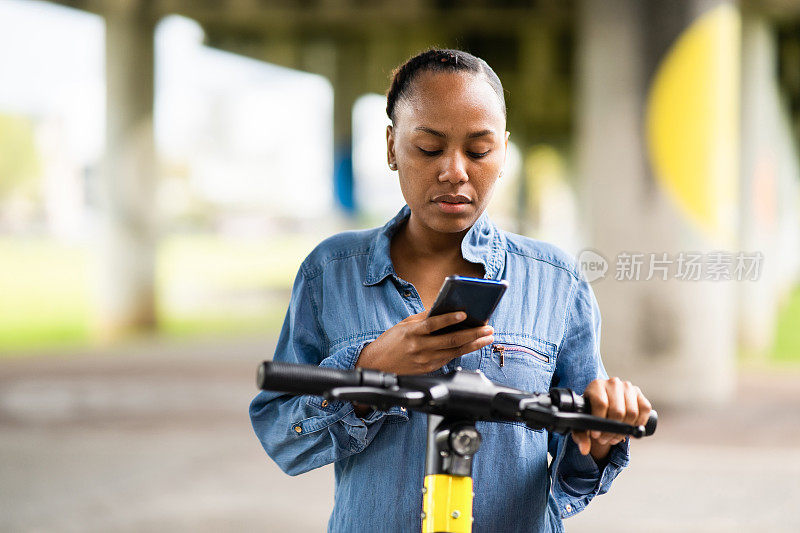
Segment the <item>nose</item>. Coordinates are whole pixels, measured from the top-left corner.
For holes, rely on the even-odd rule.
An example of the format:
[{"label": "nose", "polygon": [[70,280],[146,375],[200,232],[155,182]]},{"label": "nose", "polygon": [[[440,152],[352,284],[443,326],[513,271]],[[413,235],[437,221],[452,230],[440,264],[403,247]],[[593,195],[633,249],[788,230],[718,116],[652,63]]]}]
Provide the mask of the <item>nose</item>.
[{"label": "nose", "polygon": [[452,151],[449,156],[442,158],[443,167],[441,169],[438,176],[438,181],[443,182],[448,181],[454,184],[468,181],[467,166],[466,156],[458,151]]}]

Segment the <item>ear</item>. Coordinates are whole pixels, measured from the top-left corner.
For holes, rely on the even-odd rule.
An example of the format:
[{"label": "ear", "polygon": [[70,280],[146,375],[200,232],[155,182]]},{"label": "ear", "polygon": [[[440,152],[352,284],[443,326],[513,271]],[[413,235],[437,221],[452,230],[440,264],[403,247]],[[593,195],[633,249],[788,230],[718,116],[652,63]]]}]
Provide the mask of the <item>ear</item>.
[{"label": "ear", "polygon": [[394,140],[395,142],[393,127],[392,125],[387,125],[386,133],[387,143],[387,162],[389,165],[391,167],[396,164],[395,149]]},{"label": "ear", "polygon": [[498,177],[502,177],[504,172],[505,164],[507,157],[508,147],[508,143],[510,135],[510,131],[506,131],[505,133],[504,144],[504,152],[503,167]]}]

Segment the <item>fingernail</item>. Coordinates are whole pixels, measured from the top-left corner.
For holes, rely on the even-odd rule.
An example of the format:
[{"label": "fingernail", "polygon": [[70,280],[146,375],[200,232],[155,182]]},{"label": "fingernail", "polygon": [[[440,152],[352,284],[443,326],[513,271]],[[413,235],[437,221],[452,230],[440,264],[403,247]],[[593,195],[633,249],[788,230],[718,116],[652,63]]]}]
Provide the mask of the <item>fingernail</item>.
[{"label": "fingernail", "polygon": [[459,320],[463,320],[466,319],[466,314],[462,312],[459,312],[457,315],[457,319]]},{"label": "fingernail", "polygon": [[598,431],[593,431],[595,430],[591,431],[591,437],[594,439],[598,439],[600,435],[600,432]]}]

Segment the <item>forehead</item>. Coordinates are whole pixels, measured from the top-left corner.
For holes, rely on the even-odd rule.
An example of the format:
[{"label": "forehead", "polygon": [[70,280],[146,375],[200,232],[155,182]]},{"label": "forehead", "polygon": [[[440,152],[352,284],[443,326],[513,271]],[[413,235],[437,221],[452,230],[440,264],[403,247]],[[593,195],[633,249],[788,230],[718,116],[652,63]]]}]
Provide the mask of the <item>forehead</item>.
[{"label": "forehead", "polygon": [[412,79],[409,86],[410,92],[397,103],[395,118],[398,126],[412,129],[421,124],[442,131],[457,129],[463,127],[471,129],[496,129],[502,132],[505,128],[505,118],[498,96],[482,73],[422,71]]}]

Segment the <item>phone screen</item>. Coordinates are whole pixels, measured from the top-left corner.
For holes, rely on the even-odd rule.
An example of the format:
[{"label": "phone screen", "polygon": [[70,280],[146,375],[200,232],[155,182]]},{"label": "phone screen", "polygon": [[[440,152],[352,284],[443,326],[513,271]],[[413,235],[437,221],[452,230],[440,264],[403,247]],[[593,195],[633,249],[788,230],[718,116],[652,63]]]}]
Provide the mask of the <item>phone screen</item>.
[{"label": "phone screen", "polygon": [[445,281],[430,311],[428,316],[434,316],[459,311],[465,311],[468,317],[462,322],[437,330],[432,334],[442,334],[458,330],[478,327],[486,324],[508,286],[508,282],[504,280],[490,280],[457,276],[448,276]]}]

